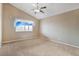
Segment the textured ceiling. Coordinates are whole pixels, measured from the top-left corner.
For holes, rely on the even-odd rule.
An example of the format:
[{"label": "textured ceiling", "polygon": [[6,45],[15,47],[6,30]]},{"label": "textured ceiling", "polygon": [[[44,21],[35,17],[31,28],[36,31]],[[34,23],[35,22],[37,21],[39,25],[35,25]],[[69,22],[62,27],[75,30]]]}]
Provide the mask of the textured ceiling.
[{"label": "textured ceiling", "polygon": [[35,18],[41,19],[51,16],[52,16],[66,12],[77,9],[79,8],[79,3],[39,3],[39,6],[47,6],[47,9],[44,10],[45,14],[39,13],[35,15],[33,11],[31,10],[34,8],[33,3],[11,3],[12,5],[18,8],[31,15],[32,16],[37,17]]}]

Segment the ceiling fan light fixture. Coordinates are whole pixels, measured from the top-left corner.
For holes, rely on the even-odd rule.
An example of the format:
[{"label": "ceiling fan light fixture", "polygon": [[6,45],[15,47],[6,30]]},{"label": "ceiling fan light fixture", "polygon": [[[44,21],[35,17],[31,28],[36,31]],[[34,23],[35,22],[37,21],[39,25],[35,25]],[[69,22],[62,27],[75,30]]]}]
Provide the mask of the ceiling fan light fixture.
[{"label": "ceiling fan light fixture", "polygon": [[31,4],[34,6],[34,9],[32,9],[36,16],[37,13],[43,13],[44,14],[45,13],[43,9],[46,9],[48,7],[44,6],[43,7],[41,6],[40,8],[39,3],[35,4]]},{"label": "ceiling fan light fixture", "polygon": [[41,11],[37,9],[36,9],[33,11],[39,13]]}]

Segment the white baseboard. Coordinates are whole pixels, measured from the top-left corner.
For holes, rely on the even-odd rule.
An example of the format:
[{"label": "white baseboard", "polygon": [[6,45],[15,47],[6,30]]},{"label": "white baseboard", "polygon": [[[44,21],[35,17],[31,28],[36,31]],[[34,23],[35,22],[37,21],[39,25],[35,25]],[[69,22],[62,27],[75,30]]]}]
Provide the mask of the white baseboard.
[{"label": "white baseboard", "polygon": [[55,40],[50,39],[50,41],[51,41],[61,44],[65,44],[65,45],[77,48],[79,48],[79,46],[72,45],[61,41]]},{"label": "white baseboard", "polygon": [[15,40],[7,41],[3,42],[3,44],[12,42],[21,41],[21,39],[19,40]]},{"label": "white baseboard", "polygon": [[[3,44],[8,43],[20,41],[26,40],[30,40],[28,39],[16,39],[18,40],[14,40],[3,42]],[[29,39],[33,39],[35,38],[31,38]]]}]

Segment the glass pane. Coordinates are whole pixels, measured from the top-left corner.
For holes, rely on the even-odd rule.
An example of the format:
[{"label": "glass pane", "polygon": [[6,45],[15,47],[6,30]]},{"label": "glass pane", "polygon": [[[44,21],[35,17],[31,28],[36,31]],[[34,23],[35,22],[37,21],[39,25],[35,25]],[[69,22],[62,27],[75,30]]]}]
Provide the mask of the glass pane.
[{"label": "glass pane", "polygon": [[17,33],[19,31],[24,31],[24,26],[19,26],[17,27],[16,28]]},{"label": "glass pane", "polygon": [[28,31],[28,26],[25,26],[25,31]]},{"label": "glass pane", "polygon": [[33,22],[31,21],[26,21],[16,20],[15,24],[16,30],[17,32],[26,31],[32,31],[33,29],[32,24],[33,26]]},{"label": "glass pane", "polygon": [[29,26],[29,31],[32,31],[33,29],[33,27],[31,26]]}]

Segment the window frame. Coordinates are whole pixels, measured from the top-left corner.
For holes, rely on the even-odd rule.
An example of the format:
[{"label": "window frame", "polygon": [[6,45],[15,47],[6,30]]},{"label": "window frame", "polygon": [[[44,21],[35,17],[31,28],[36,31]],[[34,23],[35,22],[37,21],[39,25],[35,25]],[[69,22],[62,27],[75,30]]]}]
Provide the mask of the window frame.
[{"label": "window frame", "polygon": [[[26,20],[16,19],[14,23],[15,31],[18,32],[33,32],[34,26],[34,22],[32,21]],[[16,28],[17,27],[16,24],[18,21],[23,22],[28,22],[26,23],[31,22],[32,24],[32,30],[29,31],[29,24],[28,27],[28,31],[24,30],[25,31],[21,30],[23,31],[17,31]],[[24,28],[25,30],[25,26],[24,24]]]}]

